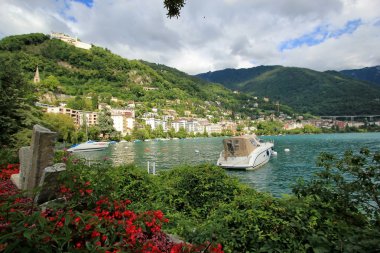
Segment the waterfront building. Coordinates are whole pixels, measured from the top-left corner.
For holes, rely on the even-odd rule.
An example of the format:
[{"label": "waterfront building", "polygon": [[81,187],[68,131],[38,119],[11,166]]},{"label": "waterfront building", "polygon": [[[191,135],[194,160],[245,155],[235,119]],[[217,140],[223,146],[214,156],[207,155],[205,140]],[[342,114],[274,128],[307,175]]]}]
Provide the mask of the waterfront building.
[{"label": "waterfront building", "polygon": [[205,126],[205,132],[207,132],[207,134],[218,133],[218,134],[222,132],[222,126],[219,124],[209,124]]},{"label": "waterfront building", "polygon": [[174,132],[178,132],[180,128],[182,128],[186,129],[186,122],[188,121],[184,120],[178,120],[171,123],[172,128],[176,131]]},{"label": "waterfront building", "polygon": [[45,112],[49,113],[64,114],[69,115],[72,119],[74,123],[77,127],[82,126],[85,122],[88,126],[92,126],[97,125],[98,121],[98,113],[96,112],[90,112],[86,111],[76,110],[69,108],[63,107],[61,106],[57,107],[47,106],[49,107],[45,107]]},{"label": "waterfront building", "polygon": [[111,109],[111,117],[113,120],[114,124],[114,128],[121,133],[122,136],[125,136],[127,134],[131,134],[135,124],[135,114],[134,110],[128,109]]},{"label": "waterfront building", "polygon": [[166,131],[167,133],[168,128],[167,127],[167,122],[163,120],[152,118],[149,118],[145,119],[145,124],[150,126],[152,130],[154,130],[158,128],[160,125],[165,133]]},{"label": "waterfront building", "polygon": [[193,132],[194,134],[198,133],[202,133],[204,132],[204,128],[201,126],[197,120],[191,120],[193,121],[188,121],[185,128],[188,133]]},{"label": "waterfront building", "polygon": [[302,123],[294,121],[288,121],[288,122],[284,124],[283,129],[286,130],[290,130],[303,128],[305,126]]}]

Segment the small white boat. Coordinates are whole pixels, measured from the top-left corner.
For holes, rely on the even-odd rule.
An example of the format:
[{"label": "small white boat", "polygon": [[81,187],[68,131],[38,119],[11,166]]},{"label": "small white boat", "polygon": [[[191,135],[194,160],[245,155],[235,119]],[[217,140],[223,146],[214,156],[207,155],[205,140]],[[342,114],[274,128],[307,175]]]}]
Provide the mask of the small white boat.
[{"label": "small white boat", "polygon": [[273,152],[274,143],[261,141],[256,135],[247,135],[243,136],[239,136],[226,139],[223,140],[224,150],[220,154],[220,156],[217,162],[217,165],[223,168],[238,169],[254,169],[267,163],[269,160]]},{"label": "small white boat", "polygon": [[72,152],[80,152],[97,151],[106,149],[109,145],[111,143],[107,142],[100,142],[92,141],[88,141],[84,143],[77,144],[68,149],[67,151]]}]

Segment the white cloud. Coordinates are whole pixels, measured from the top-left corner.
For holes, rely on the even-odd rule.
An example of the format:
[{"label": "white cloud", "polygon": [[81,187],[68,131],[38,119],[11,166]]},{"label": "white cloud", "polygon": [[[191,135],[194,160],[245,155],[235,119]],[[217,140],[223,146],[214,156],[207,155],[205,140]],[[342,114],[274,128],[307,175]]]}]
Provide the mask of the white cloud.
[{"label": "white cloud", "polygon": [[[187,1],[180,18],[168,19],[163,4],[163,0],[94,0],[92,8],[71,0],[36,0],[32,1],[12,0],[1,0],[0,5],[0,36],[24,33],[58,31],[77,36],[84,41],[105,47],[129,59],[142,59],[171,66],[192,74],[231,67],[235,68],[269,64],[306,67],[319,70],[355,68],[380,64],[380,51],[376,49],[380,43],[380,26],[373,25],[380,20],[380,0],[324,0],[316,1],[294,0],[195,0]],[[281,43],[310,33],[320,26],[327,26],[334,30],[341,28],[349,21],[359,19],[363,22],[360,27],[350,34],[345,34],[337,38],[331,38],[317,45],[300,47],[280,52],[278,47]]]}]

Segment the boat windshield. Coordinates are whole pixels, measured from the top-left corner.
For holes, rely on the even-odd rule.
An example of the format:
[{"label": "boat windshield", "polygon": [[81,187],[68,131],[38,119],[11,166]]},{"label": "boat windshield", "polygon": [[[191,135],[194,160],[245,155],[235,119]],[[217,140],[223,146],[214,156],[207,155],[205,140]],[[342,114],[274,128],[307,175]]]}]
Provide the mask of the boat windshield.
[{"label": "boat windshield", "polygon": [[224,155],[225,157],[234,156],[246,156],[250,154],[256,147],[260,145],[257,141],[256,143],[255,140],[251,140],[246,138],[238,138],[234,138],[226,139],[223,141],[224,145]]},{"label": "boat windshield", "polygon": [[255,147],[260,146],[261,140],[257,138],[253,138],[251,139],[250,140],[251,144]]}]

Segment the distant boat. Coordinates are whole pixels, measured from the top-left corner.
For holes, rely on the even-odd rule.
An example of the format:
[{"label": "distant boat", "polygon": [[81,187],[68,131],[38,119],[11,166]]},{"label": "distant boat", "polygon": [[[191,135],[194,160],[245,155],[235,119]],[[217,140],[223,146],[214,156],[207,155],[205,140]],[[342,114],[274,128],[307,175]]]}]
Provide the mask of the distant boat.
[{"label": "distant boat", "polygon": [[240,136],[228,138],[223,140],[224,150],[220,154],[220,156],[217,162],[217,165],[223,168],[240,169],[254,169],[268,162],[273,152],[274,142],[265,142],[258,139],[256,135],[246,135],[244,136]]},{"label": "distant boat", "polygon": [[86,142],[78,144],[77,144],[73,146],[66,151],[71,152],[80,152],[97,151],[106,149],[109,145],[111,143],[107,142],[101,142],[91,141],[91,140]]}]

